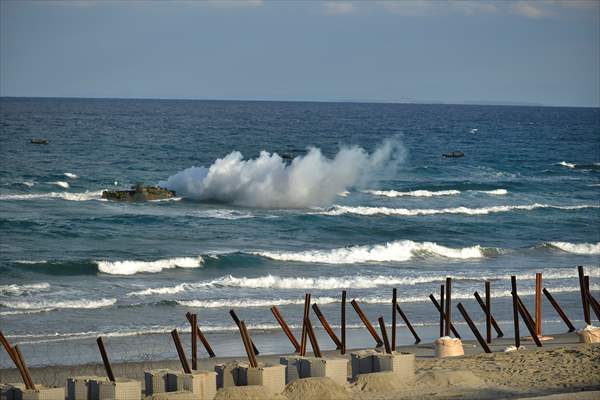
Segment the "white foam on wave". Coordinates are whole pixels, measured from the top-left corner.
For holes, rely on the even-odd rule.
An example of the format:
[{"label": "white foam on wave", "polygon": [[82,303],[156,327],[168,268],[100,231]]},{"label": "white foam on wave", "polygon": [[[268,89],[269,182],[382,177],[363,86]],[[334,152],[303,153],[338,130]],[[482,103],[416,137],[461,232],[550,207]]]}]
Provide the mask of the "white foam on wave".
[{"label": "white foam on wave", "polygon": [[44,310],[67,309],[75,308],[82,309],[92,309],[113,306],[118,300],[114,298],[101,298],[103,299],[93,300],[84,299],[74,300],[52,301],[46,301],[42,300],[38,301],[3,301],[0,305],[7,308],[29,310]]},{"label": "white foam on wave", "polygon": [[435,191],[423,190],[407,191],[403,192],[394,190],[367,190],[363,192],[370,194],[378,196],[391,197],[402,197],[406,196],[419,197],[447,196],[455,195],[459,195],[461,192],[458,190],[447,190]]},{"label": "white foam on wave", "polygon": [[548,244],[553,247],[557,248],[563,251],[570,253],[582,255],[596,255],[600,254],[600,242],[596,243],[573,243],[557,241],[555,242],[549,242]]},{"label": "white foam on wave", "polygon": [[21,194],[0,195],[0,200],[10,201],[13,200],[42,200],[61,199],[71,201],[78,201],[101,200],[102,191],[89,191],[76,193],[70,192],[55,192],[43,193]]},{"label": "white foam on wave", "polygon": [[478,208],[460,207],[436,209],[413,209],[399,208],[379,207],[361,206],[351,207],[353,206],[334,205],[327,210],[316,212],[318,214],[335,216],[347,214],[366,215],[364,216],[377,215],[389,215],[416,216],[446,214],[485,215],[492,213],[511,212],[509,211],[520,210],[528,211],[536,209],[543,209],[548,208],[566,210],[574,210],[590,208],[600,208],[600,205],[589,205],[563,206],[536,203],[528,205],[509,205],[485,207]]},{"label": "white foam on wave", "polygon": [[166,269],[179,268],[196,268],[201,266],[204,261],[202,257],[177,257],[175,258],[163,259],[152,261],[124,260],[122,261],[95,261],[98,266],[99,271],[107,274],[116,275],[132,275],[138,273],[155,273],[160,272]]},{"label": "white foam on wave", "polygon": [[64,174],[67,178],[72,179],[76,179],[80,177],[76,174],[69,172],[65,172]]},{"label": "white foam on wave", "polygon": [[46,282],[40,282],[42,283],[37,283],[18,285],[19,284],[0,285],[0,295],[6,295],[19,296],[25,293],[29,293],[42,291],[46,291],[50,288],[50,284]]},{"label": "white foam on wave", "polygon": [[464,259],[483,258],[485,249],[478,245],[458,249],[446,247],[432,242],[414,242],[410,240],[402,240],[379,245],[356,246],[324,250],[311,250],[296,252],[264,251],[253,253],[261,256],[277,260],[286,261],[313,262],[333,264],[346,264],[372,262],[406,261],[417,255],[431,255],[449,258]]},{"label": "white foam on wave", "polygon": [[7,316],[16,315],[31,314],[47,312],[54,310],[51,308],[43,308],[45,309],[40,309],[22,310],[4,311],[0,312],[0,316]]},{"label": "white foam on wave", "polygon": [[13,262],[20,264],[32,264],[30,265],[37,264],[45,264],[49,261],[45,260],[16,260]]},{"label": "white foam on wave", "polygon": [[492,195],[504,195],[508,194],[508,191],[506,189],[500,188],[498,189],[485,191],[485,190],[478,191],[478,192],[487,194]]},{"label": "white foam on wave", "polygon": [[[410,286],[445,281],[446,274],[435,275],[405,276],[383,275],[370,276],[366,275],[333,277],[329,276],[309,277],[283,277],[270,274],[253,278],[228,275],[213,280],[190,283],[183,283],[172,286],[150,288],[129,292],[127,296],[165,296],[191,291],[196,291],[207,288],[211,290],[215,288],[274,289],[286,289],[290,290],[299,289],[325,290],[346,289],[364,289],[391,286]],[[535,280],[535,272],[515,272],[504,274],[470,274],[462,273],[453,275],[454,280],[509,280],[512,274],[519,280]],[[577,277],[577,271],[571,268],[546,268],[536,272],[542,272],[545,280],[568,279]]]},{"label": "white foam on wave", "polygon": [[32,187],[36,184],[34,182],[30,181],[23,181],[22,184],[28,187]]},{"label": "white foam on wave", "polygon": [[62,181],[57,181],[53,182],[50,183],[52,183],[63,188],[68,189],[70,186],[68,182]]},{"label": "white foam on wave", "polygon": [[[288,305],[297,305],[304,304],[304,298],[292,299],[251,299],[239,300],[230,298],[228,299],[218,299],[196,300],[181,300],[177,301],[178,304],[189,307],[206,308],[242,308],[265,307]],[[339,302],[339,299],[331,297],[319,297],[317,298],[313,298],[313,301],[320,304],[327,304]]]},{"label": "white foam on wave", "polygon": [[576,168],[576,164],[567,162],[566,161],[562,161],[557,164],[568,168]]}]

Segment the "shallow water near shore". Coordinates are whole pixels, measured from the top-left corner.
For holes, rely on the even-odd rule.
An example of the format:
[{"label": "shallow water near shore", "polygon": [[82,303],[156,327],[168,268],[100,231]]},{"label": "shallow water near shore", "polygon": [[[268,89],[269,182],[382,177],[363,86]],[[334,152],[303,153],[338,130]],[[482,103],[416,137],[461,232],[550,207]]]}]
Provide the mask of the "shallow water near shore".
[{"label": "shallow water near shore", "polygon": [[[93,339],[104,334],[114,361],[176,358],[169,331],[175,327],[189,333],[184,313],[194,311],[219,356],[243,355],[241,341],[227,310],[233,307],[248,326],[263,354],[287,353],[290,346],[268,308],[276,304],[294,330],[301,325],[303,294],[309,291],[335,329],[339,331],[340,292],[346,288],[349,299],[356,298],[372,321],[382,314],[389,324],[391,289],[397,287],[402,308],[425,341],[437,337],[437,315],[427,295],[437,293],[446,276],[452,276],[454,303],[462,302],[479,324],[484,316],[472,297],[474,291],[483,292],[483,279],[491,279],[494,315],[509,336],[511,332],[510,275],[516,275],[525,304],[532,306],[535,272],[543,272],[544,283],[579,328],[582,320],[576,265],[585,265],[594,295],[600,292],[600,109],[434,105],[67,99],[0,99],[0,325],[11,342],[19,343],[30,366],[82,364],[99,360]],[[125,204],[100,200],[101,190],[128,187],[136,183],[175,182],[177,174],[191,167],[208,166],[238,150],[246,160],[260,157],[277,183],[292,179],[286,169],[301,163],[310,145],[321,150],[320,168],[285,189],[289,194],[273,200],[272,187],[259,180],[258,166],[232,159],[228,167],[213,165],[229,179],[195,192],[190,186],[173,201]],[[349,153],[350,162],[335,164],[337,170],[354,171],[360,163],[355,180],[331,171],[321,182],[337,190],[332,196],[326,189],[297,195],[328,167],[343,146],[360,146]],[[351,347],[366,347],[372,342],[351,307],[347,308]],[[548,303],[544,305],[545,332],[556,333],[566,330]],[[376,162],[373,155],[388,139],[396,143],[384,162]],[[464,158],[441,158],[441,153],[463,150]],[[34,136],[49,139],[48,146],[28,143]],[[325,349],[333,346],[321,329],[317,330]],[[402,327],[400,341],[411,344],[411,334]],[[229,192],[218,191],[226,183],[243,187]],[[286,156],[281,160],[259,154],[262,150]],[[7,356],[1,355],[0,367],[10,366]],[[469,337],[467,325],[458,324],[459,331]],[[270,195],[261,197],[255,187]]]}]

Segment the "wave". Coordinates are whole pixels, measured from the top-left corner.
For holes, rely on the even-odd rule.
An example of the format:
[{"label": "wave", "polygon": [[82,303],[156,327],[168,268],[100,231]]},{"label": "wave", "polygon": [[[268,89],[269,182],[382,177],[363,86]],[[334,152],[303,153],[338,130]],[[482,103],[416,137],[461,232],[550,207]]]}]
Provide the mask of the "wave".
[{"label": "wave", "polygon": [[[182,283],[178,285],[145,289],[128,293],[127,296],[139,296],[170,295],[207,288],[233,288],[256,289],[268,289],[307,290],[363,289],[394,286],[409,286],[445,281],[447,274],[414,276],[380,275],[370,276],[366,275],[333,277],[329,276],[311,277],[283,277],[270,274],[253,278],[245,277],[236,277],[229,275],[212,280],[192,283]],[[515,272],[503,274],[452,274],[453,280],[458,281],[479,281],[488,280],[492,281],[509,280],[513,274],[519,281],[534,280],[536,276],[535,272]],[[541,272],[545,280],[552,280],[577,278],[577,271],[573,268],[546,268],[536,272]]]},{"label": "wave", "polygon": [[179,268],[195,268],[200,267],[204,262],[204,258],[200,257],[180,257],[150,261],[138,261],[134,260],[114,261],[96,261],[99,271],[107,274],[116,275],[131,275],[144,272],[147,273],[156,273],[166,269]]},{"label": "wave", "polygon": [[53,182],[50,183],[52,183],[63,188],[68,189],[70,186],[68,182],[62,181],[57,181]]},{"label": "wave", "polygon": [[414,242],[410,240],[402,240],[379,245],[354,246],[327,250],[312,250],[296,252],[280,252],[266,251],[253,253],[267,258],[284,261],[315,262],[331,264],[347,264],[373,262],[407,261],[416,255],[425,256],[433,255],[448,258],[465,259],[480,258],[498,251],[484,248],[478,245],[458,249],[446,247],[432,242]]},{"label": "wave", "polygon": [[600,254],[600,242],[596,243],[581,243],[577,244],[573,243],[556,241],[558,242],[550,242],[545,245],[556,248],[566,252],[575,254],[584,255],[596,255]]},{"label": "wave", "polygon": [[492,195],[504,195],[508,194],[508,190],[501,188],[493,190],[487,190],[476,191],[478,192],[487,194]]},{"label": "wave", "polygon": [[4,301],[0,303],[0,306],[13,309],[36,310],[45,310],[68,309],[74,308],[81,309],[92,309],[113,306],[118,300],[114,298],[102,298],[104,299],[94,300],[83,299],[77,300],[51,301],[33,301],[29,302],[25,301]]},{"label": "wave", "polygon": [[594,170],[596,170],[600,169],[600,163],[572,163],[564,161],[562,161],[556,164],[572,169]]},{"label": "wave", "polygon": [[363,192],[370,194],[378,196],[393,197],[401,197],[406,196],[423,197],[444,196],[459,195],[461,192],[458,190],[443,190],[439,191],[419,190],[403,192],[398,191],[394,190],[367,190]]},{"label": "wave", "polygon": [[77,193],[67,192],[54,192],[44,193],[22,194],[18,194],[0,195],[0,200],[40,200],[61,199],[71,201],[79,201],[100,200],[103,190],[90,192],[90,191]]},{"label": "wave", "polygon": [[26,284],[20,285],[16,284],[4,285],[0,285],[0,295],[19,296],[30,293],[42,291],[46,291],[50,288],[50,284],[46,282],[40,282],[42,283]]},{"label": "wave", "polygon": [[35,184],[35,182],[29,181],[23,181],[22,184],[28,187],[33,187]]},{"label": "wave", "polygon": [[[227,299],[188,300],[181,300],[177,301],[178,304],[189,307],[202,308],[242,308],[265,307],[288,305],[300,305],[304,304],[304,298],[292,299],[255,299],[237,300],[229,298]],[[313,302],[320,304],[327,304],[339,302],[339,299],[331,297],[320,297],[318,298],[313,298]]]},{"label": "wave", "polygon": [[447,214],[484,215],[492,213],[510,212],[516,210],[523,210],[528,211],[536,209],[544,209],[548,208],[566,210],[574,210],[590,208],[600,208],[600,205],[588,205],[562,206],[536,203],[528,205],[513,205],[495,206],[478,208],[460,207],[437,209],[413,209],[399,208],[379,207],[361,206],[351,207],[353,206],[334,205],[327,210],[316,212],[316,214],[335,216],[347,214],[366,215],[364,216],[375,215],[390,215],[415,216]]},{"label": "wave", "polygon": [[65,172],[64,174],[67,178],[72,179],[76,179],[80,177],[76,174],[69,172]]}]

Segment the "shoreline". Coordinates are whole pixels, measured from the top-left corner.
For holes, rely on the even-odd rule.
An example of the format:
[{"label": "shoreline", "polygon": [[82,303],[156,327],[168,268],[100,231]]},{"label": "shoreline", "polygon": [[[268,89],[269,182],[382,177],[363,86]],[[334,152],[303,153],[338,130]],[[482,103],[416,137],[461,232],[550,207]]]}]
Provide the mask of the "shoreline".
[{"label": "shoreline", "polygon": [[[398,351],[412,352],[416,354],[416,371],[417,380],[414,387],[406,387],[399,391],[362,391],[350,382],[345,386],[353,399],[384,400],[395,398],[447,398],[457,395],[462,398],[513,398],[550,395],[583,391],[587,392],[600,389],[600,345],[585,345],[580,343],[576,333],[555,334],[553,340],[543,342],[543,348],[536,348],[534,342],[522,340],[526,350],[504,354],[504,348],[515,343],[513,338],[500,338],[493,340],[490,346],[492,354],[485,354],[476,341],[463,340],[465,356],[443,359],[435,358],[432,343],[397,346]],[[83,365],[36,367],[30,370],[35,383],[64,387],[68,376],[87,375],[106,375],[102,364],[87,364]],[[116,377],[143,380],[144,371],[159,368],[182,369],[178,360],[113,363],[112,367]],[[215,364],[246,359],[239,357],[199,358],[198,370],[213,370]],[[19,382],[20,378],[16,369],[0,369],[0,382]],[[261,355],[257,357],[259,362],[279,364],[279,357],[287,354]],[[344,357],[334,350],[323,351],[324,357]],[[443,378],[443,387],[439,387],[439,378],[445,374],[459,374],[457,378]],[[346,359],[350,353],[359,349],[347,350]]]}]

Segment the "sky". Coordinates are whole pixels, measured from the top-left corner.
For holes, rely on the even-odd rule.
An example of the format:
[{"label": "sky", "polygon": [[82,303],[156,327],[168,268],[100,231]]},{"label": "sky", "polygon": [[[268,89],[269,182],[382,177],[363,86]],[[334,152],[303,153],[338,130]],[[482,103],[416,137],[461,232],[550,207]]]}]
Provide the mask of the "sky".
[{"label": "sky", "polygon": [[454,103],[473,102],[524,103],[565,106],[600,106],[600,0],[470,1],[417,0],[391,1],[271,1],[267,0],[163,1],[22,1],[0,0],[0,96],[214,99],[328,101],[434,102]]}]

